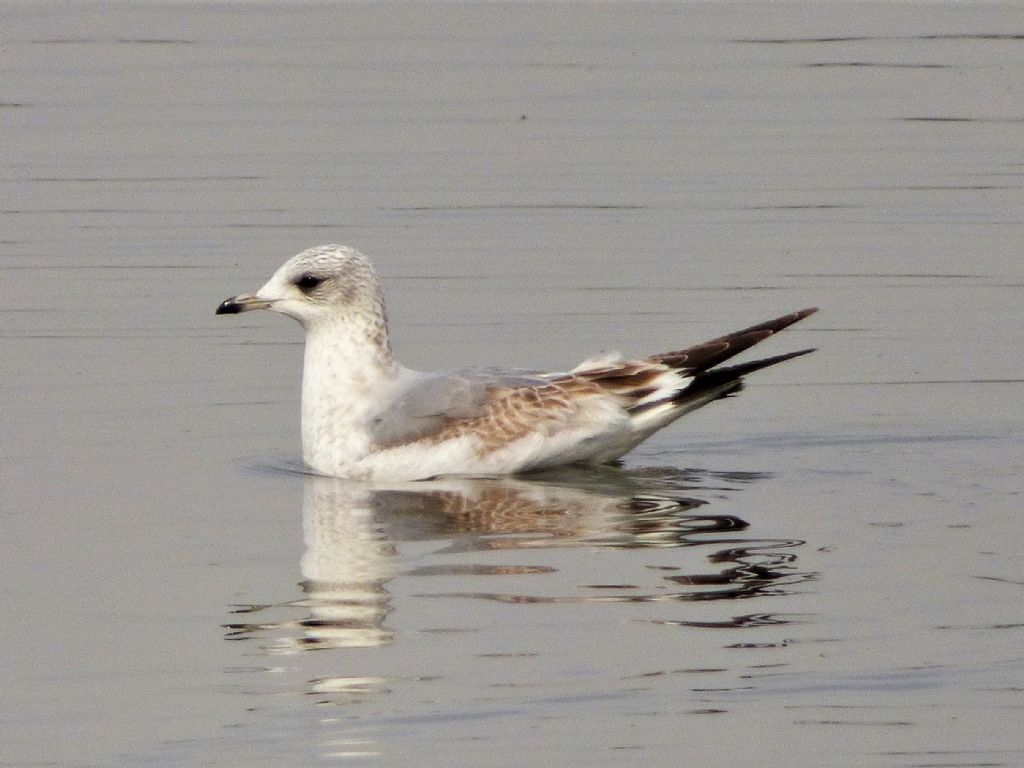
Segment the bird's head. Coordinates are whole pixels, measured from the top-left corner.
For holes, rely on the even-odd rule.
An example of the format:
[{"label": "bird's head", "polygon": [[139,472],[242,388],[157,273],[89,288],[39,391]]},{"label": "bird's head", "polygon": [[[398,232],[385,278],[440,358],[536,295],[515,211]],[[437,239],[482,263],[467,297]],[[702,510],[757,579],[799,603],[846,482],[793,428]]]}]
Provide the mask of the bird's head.
[{"label": "bird's head", "polygon": [[283,264],[266,283],[254,293],[244,293],[225,300],[216,308],[216,314],[233,314],[259,309],[267,309],[284,314],[295,319],[307,328],[343,319],[347,316],[384,313],[378,279],[368,260],[356,250],[345,246],[331,244],[310,248],[296,255]]}]

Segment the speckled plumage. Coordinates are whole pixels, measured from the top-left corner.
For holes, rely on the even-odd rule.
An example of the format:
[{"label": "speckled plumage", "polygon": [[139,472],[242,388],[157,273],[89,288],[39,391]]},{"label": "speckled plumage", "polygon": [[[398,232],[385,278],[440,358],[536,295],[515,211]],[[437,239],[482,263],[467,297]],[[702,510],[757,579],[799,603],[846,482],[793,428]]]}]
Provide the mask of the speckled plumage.
[{"label": "speckled plumage", "polygon": [[415,372],[400,365],[392,352],[380,284],[368,260],[352,248],[326,244],[302,252],[285,263],[257,293],[238,295],[220,304],[218,314],[269,308],[297,319],[306,330],[302,394],[302,435],[304,459],[311,468],[326,475],[368,480],[404,481],[447,475],[502,475],[570,463],[604,463],[615,460],[663,426],[711,401],[739,391],[743,374],[813,351],[808,349],[737,365],[716,368],[720,363],[816,311],[807,309],[682,350],[629,361],[610,356],[592,359],[565,373],[480,369],[444,374]]}]

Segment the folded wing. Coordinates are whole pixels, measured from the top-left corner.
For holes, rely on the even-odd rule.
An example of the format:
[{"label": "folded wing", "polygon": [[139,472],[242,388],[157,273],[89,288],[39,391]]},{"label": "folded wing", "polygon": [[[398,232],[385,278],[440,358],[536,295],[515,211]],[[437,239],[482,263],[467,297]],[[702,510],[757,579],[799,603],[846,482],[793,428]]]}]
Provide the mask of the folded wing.
[{"label": "folded wing", "polygon": [[521,370],[478,369],[448,374],[424,374],[410,384],[373,421],[371,433],[377,451],[414,442],[439,442],[465,435],[475,436],[484,452],[498,450],[528,436],[549,437],[573,429],[585,447],[574,446],[574,461],[612,461],[670,422],[717,399],[737,393],[742,387],[742,377],[755,371],[809,353],[806,349],[728,366],[719,365],[816,311],[810,307],[691,347],[630,361],[602,359],[587,362],[567,373],[543,373]]}]

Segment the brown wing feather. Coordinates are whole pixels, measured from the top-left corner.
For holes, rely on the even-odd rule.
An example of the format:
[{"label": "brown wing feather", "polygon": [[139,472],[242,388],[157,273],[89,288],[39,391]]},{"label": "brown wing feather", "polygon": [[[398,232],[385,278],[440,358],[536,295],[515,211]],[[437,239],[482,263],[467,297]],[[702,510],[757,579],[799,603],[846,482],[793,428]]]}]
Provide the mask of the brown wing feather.
[{"label": "brown wing feather", "polygon": [[570,421],[580,410],[583,399],[589,396],[604,396],[601,387],[579,376],[568,374],[551,379],[546,385],[514,388],[500,387],[493,388],[480,416],[453,420],[436,432],[424,437],[420,441],[436,443],[472,434],[481,442],[481,452],[495,451],[535,431],[550,432]]}]

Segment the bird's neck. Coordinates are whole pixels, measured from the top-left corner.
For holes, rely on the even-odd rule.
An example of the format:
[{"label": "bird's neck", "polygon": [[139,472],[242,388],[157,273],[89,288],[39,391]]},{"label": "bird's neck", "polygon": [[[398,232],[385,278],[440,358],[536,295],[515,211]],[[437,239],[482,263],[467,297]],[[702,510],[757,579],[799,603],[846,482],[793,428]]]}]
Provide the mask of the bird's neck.
[{"label": "bird's neck", "polygon": [[348,318],[341,322],[307,328],[302,386],[302,436],[304,460],[312,469],[332,475],[345,475],[345,466],[365,456],[370,447],[370,425],[375,394],[382,393],[398,375],[400,368],[391,350],[385,318],[381,315],[364,318]]}]

